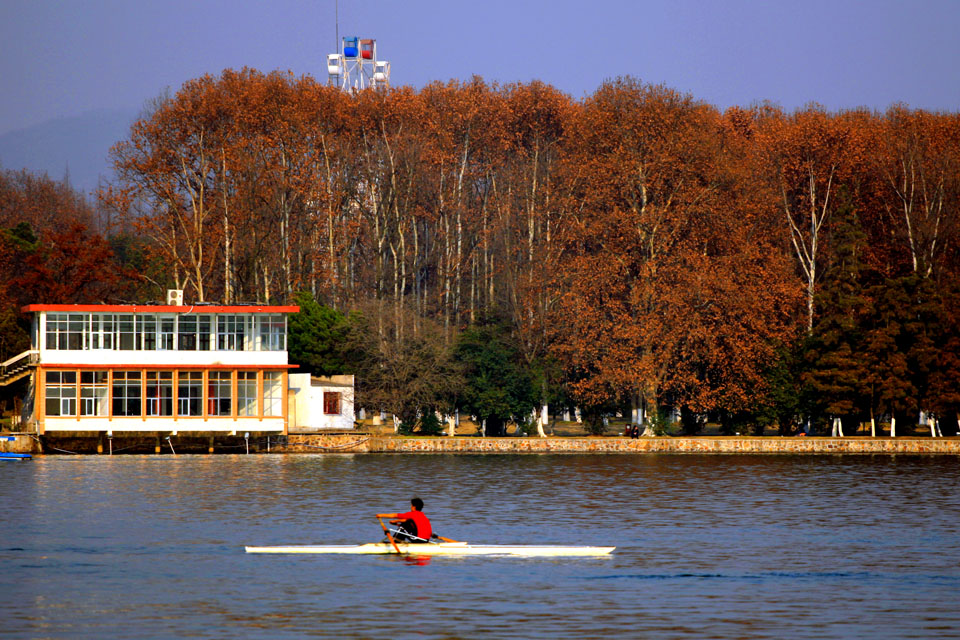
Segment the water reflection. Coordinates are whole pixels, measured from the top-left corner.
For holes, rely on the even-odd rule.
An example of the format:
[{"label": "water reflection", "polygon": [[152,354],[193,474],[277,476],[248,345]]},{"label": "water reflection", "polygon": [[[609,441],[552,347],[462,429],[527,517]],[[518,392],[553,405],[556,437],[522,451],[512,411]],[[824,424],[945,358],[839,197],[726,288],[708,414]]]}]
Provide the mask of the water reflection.
[{"label": "water reflection", "polygon": [[[176,456],[39,458],[29,465],[7,465],[0,492],[10,510],[0,525],[0,611],[6,620],[5,635],[16,638],[238,636],[249,638],[304,637],[404,637],[411,628],[420,637],[552,638],[556,637],[929,638],[954,636],[960,625],[960,537],[960,463],[956,458],[911,456],[451,456]],[[244,544],[354,544],[379,540],[382,532],[374,516],[408,500],[420,494],[436,530],[445,536],[480,544],[601,544],[619,547],[610,558],[561,558],[342,556],[255,556],[242,553]]]}]

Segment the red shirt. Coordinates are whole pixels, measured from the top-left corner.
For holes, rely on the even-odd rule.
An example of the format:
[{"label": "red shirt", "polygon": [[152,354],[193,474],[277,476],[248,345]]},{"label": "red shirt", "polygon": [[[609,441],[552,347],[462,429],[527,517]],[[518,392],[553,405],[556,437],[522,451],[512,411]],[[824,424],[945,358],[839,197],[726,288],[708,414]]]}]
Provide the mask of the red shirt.
[{"label": "red shirt", "polygon": [[397,519],[406,520],[413,520],[417,528],[416,536],[428,540],[430,540],[432,533],[432,529],[430,521],[422,512],[414,510],[397,515]]}]

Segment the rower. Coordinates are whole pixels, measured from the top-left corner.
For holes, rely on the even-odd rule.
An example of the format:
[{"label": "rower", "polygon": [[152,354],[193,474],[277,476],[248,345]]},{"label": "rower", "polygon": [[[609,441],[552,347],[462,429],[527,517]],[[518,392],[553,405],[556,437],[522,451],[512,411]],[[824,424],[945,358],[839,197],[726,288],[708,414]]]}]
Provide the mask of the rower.
[{"label": "rower", "polygon": [[390,518],[389,523],[400,525],[393,537],[395,541],[399,541],[415,543],[426,543],[430,541],[432,534],[432,527],[430,521],[422,512],[423,502],[420,498],[414,497],[411,501],[411,510],[405,513],[377,514],[377,518]]}]

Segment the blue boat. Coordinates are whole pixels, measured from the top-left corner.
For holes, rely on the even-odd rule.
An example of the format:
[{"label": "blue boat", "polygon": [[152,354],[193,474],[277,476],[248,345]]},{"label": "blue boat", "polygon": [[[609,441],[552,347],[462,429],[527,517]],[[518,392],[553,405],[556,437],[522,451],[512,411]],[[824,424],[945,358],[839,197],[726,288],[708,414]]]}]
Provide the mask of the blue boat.
[{"label": "blue boat", "polygon": [[16,453],[0,452],[0,460],[27,460],[32,459],[32,455],[24,453]]}]

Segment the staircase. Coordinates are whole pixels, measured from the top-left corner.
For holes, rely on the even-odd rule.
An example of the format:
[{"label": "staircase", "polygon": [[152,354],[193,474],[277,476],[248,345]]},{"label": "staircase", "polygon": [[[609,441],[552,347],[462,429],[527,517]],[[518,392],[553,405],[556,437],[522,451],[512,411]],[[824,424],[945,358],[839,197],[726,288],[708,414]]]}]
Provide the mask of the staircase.
[{"label": "staircase", "polygon": [[0,386],[6,386],[23,378],[29,375],[38,362],[39,351],[35,350],[28,350],[0,364]]}]

